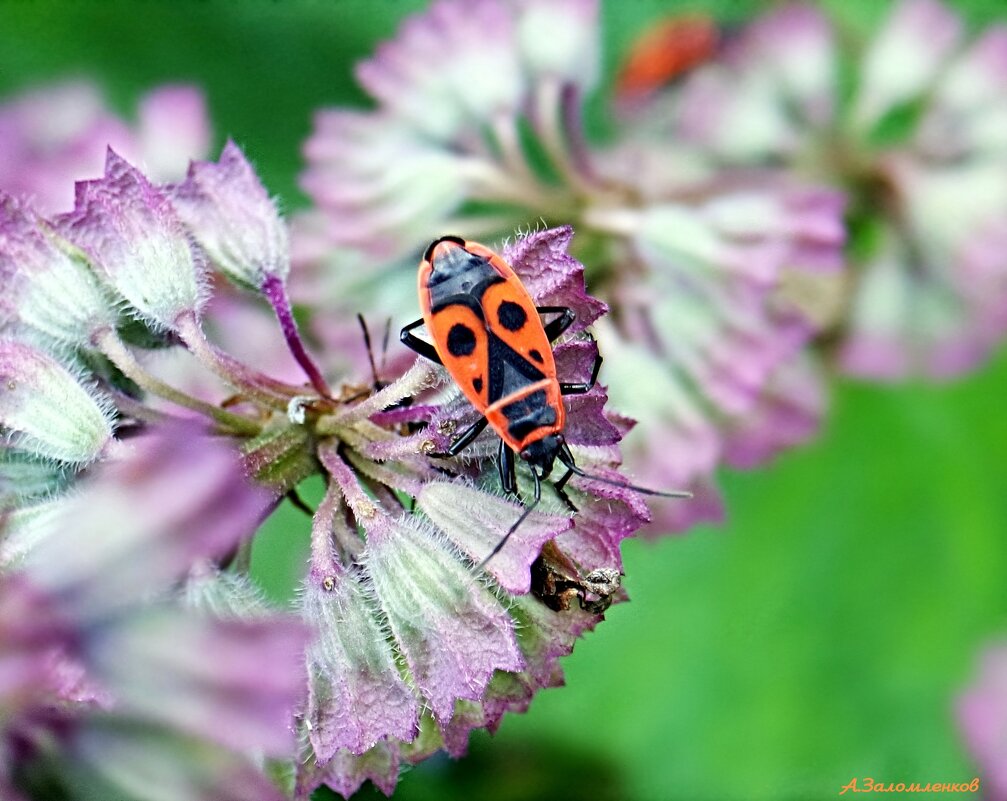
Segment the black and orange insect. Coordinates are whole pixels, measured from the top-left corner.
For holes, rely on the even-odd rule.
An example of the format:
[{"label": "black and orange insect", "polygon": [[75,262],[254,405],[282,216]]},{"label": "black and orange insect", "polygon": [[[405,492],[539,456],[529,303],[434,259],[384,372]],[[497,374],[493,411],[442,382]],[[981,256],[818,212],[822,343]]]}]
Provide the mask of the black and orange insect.
[{"label": "black and orange insect", "polygon": [[[422,356],[443,365],[482,417],[456,437],[445,453],[430,454],[435,457],[453,457],[468,447],[489,424],[500,437],[498,464],[502,486],[507,493],[518,496],[515,453],[530,466],[534,482],[534,499],[482,564],[496,554],[541,499],[541,482],[550,476],[558,459],[566,470],[553,486],[569,508],[576,510],[563,488],[574,474],[632,489],[646,494],[682,497],[690,494],[659,492],[591,475],[578,468],[563,435],[566,412],[561,396],[587,393],[596,383],[603,358],[597,354],[588,383],[570,383],[558,381],[551,344],[573,324],[576,314],[568,307],[548,306],[537,307],[517,275],[502,257],[483,245],[447,235],[430,244],[419,268],[418,287],[422,318],[401,329],[401,341]],[[411,333],[423,324],[434,343],[427,342]],[[554,316],[545,325],[540,315]]]}]

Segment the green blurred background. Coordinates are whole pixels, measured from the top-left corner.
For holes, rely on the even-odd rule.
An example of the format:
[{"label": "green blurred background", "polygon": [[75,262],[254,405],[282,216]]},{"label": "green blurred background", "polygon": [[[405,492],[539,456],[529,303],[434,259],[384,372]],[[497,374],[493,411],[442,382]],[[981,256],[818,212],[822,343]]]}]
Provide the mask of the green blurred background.
[{"label": "green blurred background", "polygon": [[[948,386],[914,384],[891,388],[840,380],[833,390],[831,415],[818,441],[756,472],[723,474],[730,523],[653,543],[630,541],[624,547],[630,603],[610,609],[607,621],[566,662],[568,687],[541,693],[527,715],[508,717],[496,737],[477,733],[467,760],[434,759],[403,776],[396,799],[485,799],[829,799],[854,777],[896,782],[966,782],[976,774],[953,728],[953,704],[983,643],[1007,634],[1007,352],[978,374]],[[218,145],[229,135],[245,147],[269,186],[292,209],[306,203],[295,184],[312,111],[323,105],[365,103],[352,78],[352,64],[393,33],[401,17],[426,5],[418,0],[302,0],[298,2],[55,2],[0,0],[0,97],[30,85],[71,75],[92,76],[104,86],[114,107],[129,117],[141,93],[166,80],[202,85],[209,98]],[[648,21],[670,11],[710,9],[729,22],[757,12],[758,4],[612,0],[604,5],[605,60],[610,67]],[[302,564],[307,527],[294,511],[281,511],[258,546],[258,562],[275,565],[267,578],[271,593],[283,597]],[[850,27],[869,28],[884,12],[885,2],[828,3]],[[953,2],[975,28],[1007,13],[1000,2]]]}]

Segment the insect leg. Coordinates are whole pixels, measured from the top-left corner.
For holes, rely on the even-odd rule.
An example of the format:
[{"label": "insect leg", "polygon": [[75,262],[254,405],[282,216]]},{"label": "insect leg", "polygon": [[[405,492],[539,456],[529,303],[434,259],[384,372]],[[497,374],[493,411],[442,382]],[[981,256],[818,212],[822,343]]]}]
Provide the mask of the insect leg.
[{"label": "insect leg", "polygon": [[541,478],[537,471],[532,466],[532,474],[534,481],[534,493],[532,502],[527,506],[519,517],[497,544],[489,554],[476,568],[477,571],[483,569],[488,562],[502,549],[510,537],[519,527],[540,502],[541,498]]},{"label": "insect leg", "polygon": [[565,485],[574,473],[573,469],[568,466],[565,474],[557,481],[553,485],[557,494],[571,512],[577,513],[578,509],[573,503],[565,490]]},{"label": "insect leg", "polygon": [[516,478],[516,469],[514,455],[514,451],[509,447],[505,441],[501,439],[499,448],[498,459],[498,467],[502,487],[505,493],[519,497]]},{"label": "insect leg", "polygon": [[539,314],[559,313],[561,316],[549,322],[544,328],[546,334],[549,341],[552,342],[566,331],[576,318],[575,312],[571,309],[567,307],[557,306],[542,306],[536,308]]},{"label": "insect leg", "polygon": [[410,332],[422,325],[425,321],[421,318],[402,328],[400,332],[400,341],[405,345],[423,357],[437,364],[442,364],[441,360],[432,344],[417,337]]},{"label": "insect leg", "polygon": [[596,353],[595,359],[590,380],[585,383],[560,383],[560,390],[562,395],[573,395],[584,394],[588,392],[594,387],[597,382],[603,359],[600,353]]},{"label": "insect leg", "polygon": [[300,496],[296,489],[292,489],[288,491],[286,496],[293,506],[306,514],[310,517],[314,516],[315,512]]},{"label": "insect leg", "polygon": [[484,430],[488,423],[488,418],[482,417],[462,432],[451,444],[446,452],[437,452],[426,454],[433,458],[447,458],[455,456],[471,444],[478,435]]},{"label": "insect leg", "polygon": [[[568,473],[578,474],[578,470],[575,463],[573,455],[568,445],[565,441],[561,441],[558,453],[558,457],[561,463],[568,469]],[[565,475],[562,480],[564,484],[568,479],[570,475]]]}]

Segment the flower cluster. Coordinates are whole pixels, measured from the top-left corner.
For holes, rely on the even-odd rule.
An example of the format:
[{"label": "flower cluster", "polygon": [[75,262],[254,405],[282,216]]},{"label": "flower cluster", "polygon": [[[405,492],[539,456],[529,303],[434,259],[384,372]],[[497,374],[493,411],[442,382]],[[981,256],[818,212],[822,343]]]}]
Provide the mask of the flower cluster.
[{"label": "flower cluster", "polygon": [[[935,0],[904,0],[892,7],[885,22],[869,41],[848,54],[840,44],[839,34],[821,9],[808,5],[784,5],[757,21],[728,44],[722,57],[697,70],[654,104],[668,130],[712,163],[724,167],[770,167],[842,188],[850,197],[851,260],[855,269],[844,297],[827,305],[840,306],[834,334],[839,365],[849,373],[887,380],[913,374],[947,378],[976,366],[1007,332],[1007,136],[1003,120],[1007,109],[1007,28],[994,25],[970,43],[955,12]],[[847,70],[852,76],[853,92],[840,91]]]},{"label": "flower cluster", "polygon": [[[601,77],[597,0],[435,0],[357,69],[374,109],[319,112],[302,181],[317,206],[288,225],[242,152],[229,141],[217,161],[181,162],[205,157],[209,133],[199,93],[173,86],[143,99],[136,127],[121,123],[83,83],[36,91],[0,108],[0,666],[0,795],[21,801],[62,782],[94,797],[189,798],[307,799],[323,783],[348,797],[367,779],[390,794],[402,768],[441,750],[462,755],[473,728],[491,729],[563,677],[558,660],[622,598],[620,542],[644,526],[666,533],[723,515],[713,475],[720,464],[751,467],[812,435],[824,408],[823,351],[849,372],[876,377],[955,374],[981,361],[1007,330],[1006,32],[1000,26],[967,43],[956,16],[936,0],[902,0],[872,39],[847,57],[827,16],[815,6],[781,5],[712,51],[713,29],[695,22],[688,53],[661,56],[678,74],[672,84],[613,99],[611,136],[603,138],[585,121]],[[362,310],[414,319],[416,255],[443,233],[507,243],[502,252],[538,304],[574,309],[577,321],[554,347],[560,379],[583,382],[601,349],[616,405],[643,422],[609,411],[606,387],[568,398],[566,440],[586,472],[565,487],[576,513],[549,490],[531,514],[497,485],[497,439],[485,432],[457,459],[440,456],[478,416],[441,369],[403,352],[375,361],[351,317]],[[258,524],[287,498],[310,515],[310,556],[294,611],[267,604],[250,579],[251,542]],[[962,722],[980,758],[996,766],[999,717],[984,715],[985,689],[962,702]],[[624,444],[629,466],[647,485],[693,489],[695,501],[648,506],[619,476]],[[313,475],[325,485],[314,510],[297,493]],[[532,481],[518,473],[519,495],[528,498]]]},{"label": "flower cluster", "polygon": [[[250,757],[290,758],[295,744],[289,715],[304,686],[301,656],[309,631],[291,615],[267,613],[245,619],[216,617],[191,610],[176,589],[188,576],[195,585],[211,581],[213,560],[224,558],[252,534],[271,503],[268,492],[247,482],[235,450],[192,426],[167,427],[129,440],[70,496],[9,511],[3,523],[0,622],[0,793],[6,799],[48,796],[150,798],[146,785],[156,782],[157,798],[172,801],[220,801],[227,798],[278,801],[284,797]],[[168,507],[164,498],[185,498]]]},{"label": "flower cluster", "polygon": [[[445,450],[455,432],[475,420],[475,413],[452,386],[447,393],[406,406],[398,403],[436,380],[431,369],[420,361],[402,379],[332,417],[323,430],[344,433],[319,448],[318,457],[330,478],[329,489],[314,517],[310,566],[302,599],[307,618],[321,623],[323,633],[309,651],[310,693],[304,719],[309,755],[299,779],[299,793],[323,781],[347,796],[367,777],[388,793],[395,784],[399,763],[421,760],[440,747],[455,755],[463,753],[472,727],[495,729],[507,710],[525,710],[537,690],[562,681],[556,659],[570,651],[577,636],[599,622],[598,613],[618,594],[619,542],[650,518],[647,508],[632,490],[585,480],[570,493],[579,512],[572,518],[558,499],[543,499],[543,511],[533,511],[479,577],[468,565],[482,563],[520,514],[520,505],[498,493],[496,472],[479,467],[497,450],[493,436],[482,436],[468,450],[476,465],[431,465],[421,454]],[[557,300],[594,312],[581,318],[573,339],[556,346],[557,365],[562,375],[587,376],[597,345],[579,335],[604,309],[583,293],[582,265],[565,255],[571,229],[547,230],[519,241],[502,252],[539,303]],[[579,459],[604,478],[617,478],[618,443],[627,423],[604,412],[605,394],[600,387],[570,403],[570,423],[564,433]],[[404,513],[399,497],[414,497],[422,516]],[[379,434],[374,425],[399,428],[401,435]],[[371,493],[363,493],[356,471]],[[520,482],[527,498],[531,483]]]},{"label": "flower cluster", "polygon": [[548,0],[528,2],[438,0],[426,11],[405,21],[397,37],[358,67],[358,80],[378,103],[373,111],[321,111],[305,151],[310,164],[302,180],[318,209],[300,221],[300,258],[309,263],[325,252],[324,243],[367,253],[370,277],[329,288],[333,302],[374,292],[387,304],[405,305],[407,272],[396,260],[435,235],[454,232],[503,234],[536,218],[575,224],[591,287],[614,311],[596,331],[607,361],[604,374],[621,408],[643,421],[646,432],[627,438],[627,464],[652,484],[689,487],[698,495],[696,502],[659,509],[654,531],[680,530],[701,519],[719,519],[722,507],[711,476],[721,461],[749,467],[814,432],[824,399],[814,364],[800,355],[820,322],[787,286],[820,281],[839,272],[844,235],[842,194],[773,173],[724,170],[708,165],[655,126],[625,126],[610,147],[589,149],[582,114],[584,100],[599,80],[598,9],[595,0]]},{"label": "flower cluster", "polygon": [[[443,749],[461,755],[473,727],[495,728],[506,710],[524,710],[538,690],[562,682],[558,659],[621,597],[619,543],[650,519],[640,494],[616,484],[620,441],[631,422],[606,411],[602,386],[571,400],[565,437],[580,463],[603,481],[575,477],[566,489],[579,512],[548,496],[519,526],[502,551],[477,570],[521,515],[523,506],[498,488],[495,440],[485,434],[458,460],[433,459],[476,414],[439,368],[422,361],[374,383],[343,378],[310,354],[298,330],[286,287],[290,264],[287,226],[241,151],[229,142],[217,162],[194,162],[182,182],[158,185],[110,149],[102,178],[78,182],[72,211],[47,217],[10,193],[0,193],[0,267],[6,289],[0,328],[0,424],[6,433],[0,487],[8,528],[0,548],[11,604],[55,601],[61,628],[33,648],[53,661],[53,669],[101,687],[100,715],[117,729],[88,744],[84,761],[115,787],[134,787],[137,772],[176,774],[172,789],[191,779],[175,765],[175,744],[139,759],[149,717],[224,746],[194,766],[203,797],[240,796],[271,799],[261,778],[245,776],[248,751],[281,759],[280,736],[296,730],[299,751],[285,769],[273,769],[289,795],[305,799],[322,782],[349,796],[368,778],[390,793],[401,766]],[[314,473],[323,475],[327,488],[311,522],[311,557],[297,608],[311,639],[304,649],[300,626],[274,638],[276,615],[253,590],[247,577],[251,538],[259,520]],[[588,376],[598,348],[585,329],[607,310],[584,292],[583,266],[565,252],[574,232],[568,227],[531,233],[503,251],[538,303],[570,305],[580,317],[554,351],[562,379],[576,381]],[[221,295],[233,323],[235,302],[221,280],[253,292],[273,311],[278,327],[253,367],[207,337]],[[68,513],[79,536],[106,529],[107,547],[87,539],[88,558],[67,565]],[[92,699],[72,696],[63,712],[74,732],[91,730]],[[284,343],[302,376],[293,380],[262,372]],[[53,687],[41,672],[44,687],[32,689],[16,720],[31,718]],[[303,661],[302,697],[292,710],[290,655]],[[123,603],[95,583],[97,576],[121,571]],[[206,699],[187,694],[185,675],[207,672]],[[162,705],[150,685],[162,680],[181,689]],[[210,616],[211,622],[178,611],[178,595]],[[15,784],[21,774],[17,748],[6,767]],[[209,377],[228,387],[229,397],[205,390]],[[134,727],[140,739],[130,745],[117,732]],[[278,727],[271,740],[264,730],[267,712]],[[98,489],[76,493],[92,473]],[[264,318],[255,317],[248,334],[257,338]],[[258,490],[237,489],[241,477],[252,479]],[[529,498],[531,479],[520,477],[520,491]],[[289,726],[277,723],[282,698]],[[162,594],[175,598],[162,616]]]},{"label": "flower cluster", "polygon": [[189,158],[204,157],[209,151],[210,127],[203,96],[197,89],[187,86],[162,86],[143,97],[139,103],[136,126],[130,126],[109,110],[98,88],[90,82],[75,81],[35,89],[4,103],[0,108],[0,135],[4,156],[0,161],[0,187],[16,196],[31,198],[34,208],[41,213],[63,212],[73,206],[73,181],[100,173],[106,148],[111,147],[131,162],[144,164],[148,175],[159,180],[171,180],[183,175]]}]

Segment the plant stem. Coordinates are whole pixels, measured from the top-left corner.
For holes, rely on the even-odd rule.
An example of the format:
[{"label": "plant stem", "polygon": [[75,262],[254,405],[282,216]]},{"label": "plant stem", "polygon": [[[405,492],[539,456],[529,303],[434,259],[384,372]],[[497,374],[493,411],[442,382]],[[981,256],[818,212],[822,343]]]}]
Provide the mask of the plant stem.
[{"label": "plant stem", "polygon": [[322,576],[335,578],[343,573],[342,564],[337,560],[335,550],[336,546],[334,534],[335,518],[342,508],[341,495],[335,482],[329,481],[322,501],[317,510],[312,523],[310,560],[312,568]]},{"label": "plant stem", "polygon": [[492,130],[501,155],[503,167],[510,173],[517,176],[523,181],[530,183],[536,183],[537,179],[529,166],[524,154],[517,125],[517,119],[516,115],[497,113],[492,120]]},{"label": "plant stem", "polygon": [[576,192],[582,195],[590,195],[593,188],[589,176],[582,173],[578,162],[585,159],[573,158],[568,148],[567,133],[564,129],[564,121],[580,124],[580,119],[571,115],[572,109],[568,105],[577,101],[576,92],[571,97],[558,79],[547,79],[536,88],[534,125],[547,152],[554,165],[568,185]]},{"label": "plant stem", "polygon": [[264,406],[285,412],[291,399],[303,393],[303,389],[285,384],[260,373],[220,350],[207,340],[195,316],[191,314],[183,314],[176,322],[177,330],[181,339],[193,355],[226,383],[243,395]]},{"label": "plant stem", "polygon": [[95,344],[113,363],[126,376],[147,392],[189,409],[207,416],[234,433],[250,435],[258,434],[262,427],[253,420],[227,411],[211,404],[193,397],[165,383],[147,372],[118,336],[114,329],[108,328],[96,335]]},{"label": "plant stem", "polygon": [[331,397],[331,391],[315,362],[305,347],[298,330],[284,282],[276,276],[268,275],[262,285],[262,291],[273,308],[290,351],[309,379],[312,385],[322,397]]},{"label": "plant stem", "polygon": [[568,141],[570,158],[578,174],[592,183],[598,183],[598,178],[592,166],[589,151],[585,137],[584,122],[582,112],[582,97],[576,85],[568,84],[561,92],[561,112]]}]

